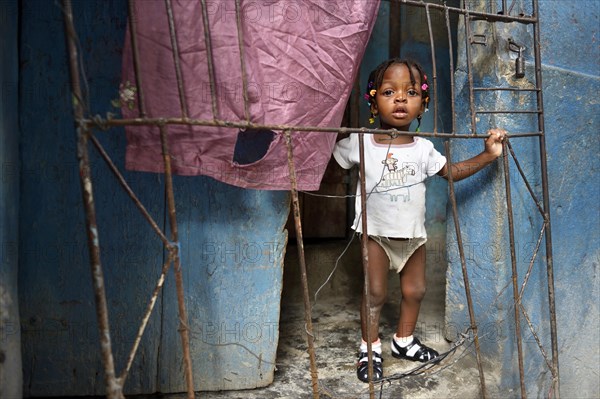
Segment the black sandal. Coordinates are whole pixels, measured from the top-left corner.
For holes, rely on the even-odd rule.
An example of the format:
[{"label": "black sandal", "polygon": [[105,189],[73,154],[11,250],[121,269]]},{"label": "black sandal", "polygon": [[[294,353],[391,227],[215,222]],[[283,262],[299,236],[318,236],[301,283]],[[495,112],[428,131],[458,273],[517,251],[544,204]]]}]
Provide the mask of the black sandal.
[{"label": "black sandal", "polygon": [[[433,349],[424,345],[415,337],[414,337],[412,342],[405,347],[400,347],[393,338],[392,341],[392,356],[396,358],[405,359],[409,360],[414,361],[426,362],[435,358],[439,356],[439,353]],[[416,345],[420,347],[412,356],[408,356],[407,354],[411,348]]]},{"label": "black sandal", "polygon": [[[357,370],[357,375],[358,379],[365,383],[369,383],[368,374],[368,352],[360,352],[358,357]],[[378,352],[373,352],[373,381],[381,380],[383,376],[383,368],[382,364],[383,360],[382,356]]]}]

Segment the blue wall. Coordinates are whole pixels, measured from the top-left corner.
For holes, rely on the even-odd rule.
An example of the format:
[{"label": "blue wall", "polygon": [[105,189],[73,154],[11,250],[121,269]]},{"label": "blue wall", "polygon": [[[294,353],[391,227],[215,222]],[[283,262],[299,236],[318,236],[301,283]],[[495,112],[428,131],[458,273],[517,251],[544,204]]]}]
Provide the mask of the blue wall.
[{"label": "blue wall", "polygon": [[[28,1],[22,3],[21,52],[21,135],[20,152],[22,162],[20,202],[19,299],[22,321],[25,396],[103,394],[103,376],[76,156],[76,148],[62,16],[56,2]],[[195,379],[197,390],[254,388],[272,382],[277,343],[283,255],[287,238],[283,229],[289,209],[288,193],[242,190],[202,177],[177,178],[174,182]],[[95,151],[90,148],[99,234],[117,372],[121,371],[164,260],[162,245]],[[126,22],[126,1],[74,2],[74,13],[89,91],[90,114],[116,112],[110,102],[118,96],[122,47]],[[148,326],[125,387],[125,393],[178,392],[184,389],[174,276],[171,270]],[[164,177],[153,173],[124,172],[125,177],[159,225],[165,226]],[[124,171],[125,132],[117,129],[96,134],[119,168]]]},{"label": "blue wall", "polygon": [[[600,213],[598,203],[600,185],[597,161],[600,148],[597,93],[600,87],[598,66],[600,59],[597,46],[599,3],[595,1],[560,2],[540,1],[542,69],[553,251],[561,388],[562,397],[597,397],[600,387],[597,371],[599,361],[599,284],[598,275]],[[481,342],[488,370],[500,370],[500,390],[508,396],[520,396],[515,333],[507,218],[502,165],[500,161],[476,176],[457,184],[457,199]],[[532,27],[513,24],[498,24],[493,28],[479,22],[475,29],[488,35],[488,47],[473,46],[476,84],[531,86],[534,81]],[[517,262],[520,288],[541,230],[542,220],[511,160],[510,178],[514,211]],[[543,242],[522,301],[546,352],[551,355],[544,243]],[[449,220],[448,231],[449,265],[446,312],[449,331],[463,330],[469,323],[459,258],[455,247],[454,224]],[[521,316],[526,383],[529,396],[546,396],[551,388],[550,374],[531,332]],[[514,138],[511,142],[537,197],[541,200],[540,151],[537,138]],[[537,131],[536,120],[526,116],[481,118],[477,125],[479,133],[496,124],[514,132]],[[503,94],[495,96],[480,97],[481,109],[530,109],[535,104],[532,96]],[[469,131],[468,96],[465,71],[465,58],[458,61],[457,87],[461,96],[458,120],[463,122],[462,131]],[[514,80],[514,55],[506,51],[508,37],[526,46],[527,70],[524,80]],[[469,140],[453,143],[453,159],[464,159],[480,151],[482,143]]]},{"label": "blue wall", "polygon": [[21,348],[17,282],[18,268],[18,223],[19,201],[19,167],[18,144],[19,137],[18,114],[18,45],[17,41],[18,23],[18,7],[16,1],[1,1],[0,6],[0,165],[1,170],[0,179],[0,398],[16,398],[22,396]]}]

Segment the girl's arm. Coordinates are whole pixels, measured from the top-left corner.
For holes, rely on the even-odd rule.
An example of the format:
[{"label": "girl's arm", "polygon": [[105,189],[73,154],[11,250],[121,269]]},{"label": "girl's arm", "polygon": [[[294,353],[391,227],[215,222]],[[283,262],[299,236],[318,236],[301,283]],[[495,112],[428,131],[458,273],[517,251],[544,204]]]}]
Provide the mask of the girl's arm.
[{"label": "girl's arm", "polygon": [[452,181],[459,181],[476,173],[494,161],[502,154],[503,148],[503,144],[502,143],[506,136],[506,131],[502,129],[492,129],[488,131],[489,135],[485,142],[485,150],[471,159],[455,163],[451,165],[446,164],[437,174],[447,179],[448,179],[448,168],[451,167],[452,177]]}]

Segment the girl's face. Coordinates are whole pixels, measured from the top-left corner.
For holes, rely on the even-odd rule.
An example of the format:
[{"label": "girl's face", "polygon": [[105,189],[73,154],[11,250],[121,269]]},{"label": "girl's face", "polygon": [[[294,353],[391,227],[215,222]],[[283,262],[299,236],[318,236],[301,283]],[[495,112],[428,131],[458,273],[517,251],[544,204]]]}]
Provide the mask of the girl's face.
[{"label": "girl's face", "polygon": [[408,131],[411,123],[415,118],[423,113],[425,108],[421,93],[421,84],[419,72],[413,68],[413,74],[415,81],[414,85],[411,83],[410,74],[407,66],[403,64],[394,64],[389,67],[384,74],[383,80],[376,93],[375,100],[372,105],[372,112],[380,117],[381,127],[387,129],[394,128],[404,131]]}]

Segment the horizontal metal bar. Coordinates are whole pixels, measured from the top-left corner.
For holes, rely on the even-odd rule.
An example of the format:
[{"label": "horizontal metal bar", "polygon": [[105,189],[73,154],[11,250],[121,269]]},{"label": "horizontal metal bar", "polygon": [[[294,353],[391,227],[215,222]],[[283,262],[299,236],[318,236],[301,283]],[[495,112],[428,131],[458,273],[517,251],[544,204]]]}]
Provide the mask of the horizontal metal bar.
[{"label": "horizontal metal bar", "polygon": [[421,0],[389,0],[392,1],[397,1],[403,4],[422,7],[426,4],[431,8],[442,10],[448,9],[449,11],[464,15],[468,14],[472,20],[484,20],[490,22],[518,22],[526,24],[532,24],[538,22],[538,19],[535,15],[531,16],[513,16],[490,13],[482,12],[461,8],[451,7],[441,4],[431,3],[427,3]]},{"label": "horizontal metal bar", "polygon": [[522,91],[531,92],[536,92],[541,90],[542,89],[534,88],[517,88],[511,87],[513,88],[496,87],[488,88],[480,87],[476,87],[472,89],[475,91],[481,91],[485,92],[494,91],[513,91],[518,92]]},{"label": "horizontal metal bar", "polygon": [[[207,120],[172,118],[162,118],[110,119],[106,120],[96,117],[93,119],[81,119],[78,123],[90,127],[96,127],[102,130],[106,130],[111,127],[138,126],[186,125],[191,126],[223,127],[227,128],[246,129],[264,129],[276,131],[313,132],[318,132],[346,134],[353,133],[378,134],[403,135],[425,137],[460,138],[475,138],[473,137],[485,138],[485,135],[462,134],[449,132],[445,133],[441,132],[410,132],[400,131],[393,129],[388,130],[359,127],[340,127],[336,128],[332,127],[306,126],[274,125],[263,125],[242,121],[238,122],[217,120]],[[524,132],[507,135],[510,138],[540,136],[542,132]]]},{"label": "horizontal metal bar", "polygon": [[476,110],[475,113],[482,114],[540,114],[543,112],[539,110],[538,111],[528,110],[519,111],[513,110],[512,110]]}]

